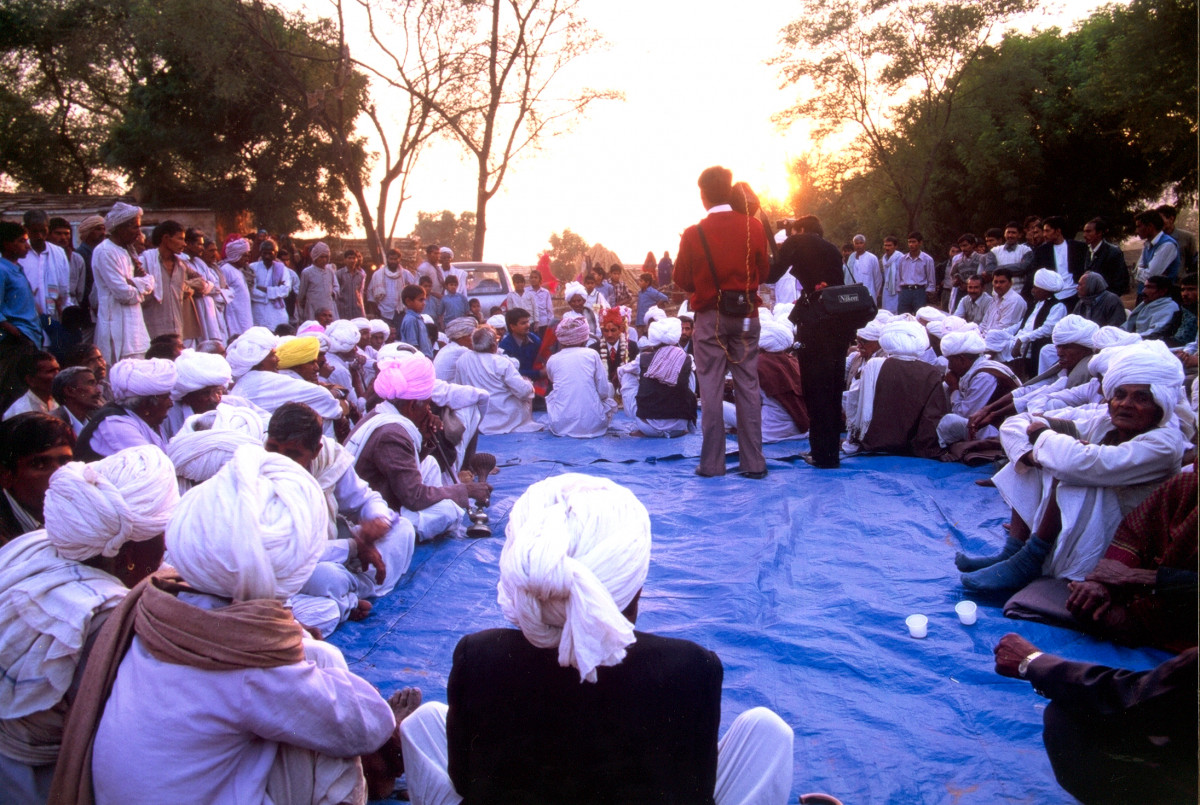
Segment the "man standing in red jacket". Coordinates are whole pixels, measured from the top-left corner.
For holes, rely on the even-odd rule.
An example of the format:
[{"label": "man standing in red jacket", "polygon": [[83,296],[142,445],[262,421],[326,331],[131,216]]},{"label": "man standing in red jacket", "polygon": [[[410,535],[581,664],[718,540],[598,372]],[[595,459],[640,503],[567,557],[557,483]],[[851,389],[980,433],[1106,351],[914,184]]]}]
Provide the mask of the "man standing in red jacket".
[{"label": "man standing in red jacket", "polygon": [[702,452],[696,474],[707,477],[725,475],[725,436],[722,409],[725,372],[731,371],[734,387],[741,475],[758,480],[765,477],[767,471],[762,451],[761,404],[757,368],[759,325],[757,309],[761,303],[757,294],[759,283],[766,280],[769,269],[766,235],[759,220],[733,210],[732,173],[716,165],[703,171],[698,180],[701,200],[708,213],[703,221],[683,232],[673,272],[674,284],[690,293],[689,306],[694,315],[693,343],[702,411]]}]

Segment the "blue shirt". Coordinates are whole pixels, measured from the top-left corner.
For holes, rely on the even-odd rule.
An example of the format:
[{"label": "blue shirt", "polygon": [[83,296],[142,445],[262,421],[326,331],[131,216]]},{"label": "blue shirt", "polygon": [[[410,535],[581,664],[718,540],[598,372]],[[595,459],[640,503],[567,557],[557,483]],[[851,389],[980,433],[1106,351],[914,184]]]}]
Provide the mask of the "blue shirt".
[{"label": "blue shirt", "polygon": [[399,334],[400,340],[415,347],[427,357],[432,359],[433,355],[432,345],[430,341],[427,327],[421,315],[406,307],[400,323]]},{"label": "blue shirt", "polygon": [[469,316],[469,300],[467,296],[458,292],[452,293],[446,291],[441,299],[443,324],[447,324],[454,319]]},{"label": "blue shirt", "polygon": [[670,298],[653,286],[649,286],[644,290],[640,290],[638,294],[637,309],[635,323],[637,325],[645,325],[644,317],[647,311],[656,304],[661,304]]},{"label": "blue shirt", "polygon": [[527,337],[527,341],[523,346],[518,344],[512,333],[506,334],[499,344],[499,348],[507,355],[517,358],[519,364],[518,368],[521,375],[532,380],[541,379],[543,372],[533,370],[533,364],[540,349],[541,343],[540,338],[531,332]]},{"label": "blue shirt", "polygon": [[[8,321],[30,340],[36,348],[41,349],[43,344],[43,334],[32,290],[28,280],[18,265],[0,256],[0,321]],[[0,340],[12,340],[12,336],[4,334],[0,330]]]}]

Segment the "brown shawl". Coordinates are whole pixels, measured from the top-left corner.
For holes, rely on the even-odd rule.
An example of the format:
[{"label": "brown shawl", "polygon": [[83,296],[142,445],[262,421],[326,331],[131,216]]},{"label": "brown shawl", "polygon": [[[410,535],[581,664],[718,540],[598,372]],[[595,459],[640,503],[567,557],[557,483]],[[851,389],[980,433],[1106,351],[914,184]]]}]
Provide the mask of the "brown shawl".
[{"label": "brown shawl", "polygon": [[810,420],[802,388],[799,368],[797,360],[791,352],[769,352],[759,350],[758,371],[760,386],[763,394],[779,403],[789,415],[800,433],[809,432]]},{"label": "brown shawl", "polygon": [[177,600],[177,593],[192,590],[171,570],[165,570],[147,578],[133,588],[103,626],[90,653],[78,693],[68,715],[49,803],[89,805],[93,802],[91,769],[94,739],[121,662],[135,634],[140,637],[148,652],[161,661],[208,670],[228,670],[278,667],[304,661],[302,629],[282,602],[262,599],[236,603],[218,610],[205,610]]}]

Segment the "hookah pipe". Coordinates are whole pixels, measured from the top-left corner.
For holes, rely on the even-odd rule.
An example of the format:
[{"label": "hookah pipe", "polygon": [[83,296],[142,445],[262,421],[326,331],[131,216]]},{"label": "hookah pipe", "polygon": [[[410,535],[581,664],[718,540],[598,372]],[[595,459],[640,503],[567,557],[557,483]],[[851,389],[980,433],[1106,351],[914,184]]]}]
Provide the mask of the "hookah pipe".
[{"label": "hookah pipe", "polygon": [[[467,536],[471,538],[485,538],[493,535],[489,524],[489,516],[485,508],[490,504],[490,500],[485,500],[468,509],[468,515],[471,523],[466,530]],[[496,457],[489,453],[475,453],[469,461],[469,468],[477,482],[484,482],[494,470],[497,462]]]}]

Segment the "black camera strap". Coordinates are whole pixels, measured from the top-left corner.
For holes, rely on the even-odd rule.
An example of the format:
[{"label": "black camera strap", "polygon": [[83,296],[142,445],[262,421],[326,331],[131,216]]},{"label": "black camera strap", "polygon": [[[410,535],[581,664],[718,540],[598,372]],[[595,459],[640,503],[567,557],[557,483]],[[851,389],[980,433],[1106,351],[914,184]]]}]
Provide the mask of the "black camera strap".
[{"label": "black camera strap", "polygon": [[709,245],[703,231],[701,224],[697,224],[697,231],[703,248],[705,252],[709,268],[714,280],[714,290],[719,298],[721,291],[720,283],[715,269],[715,265]]}]

